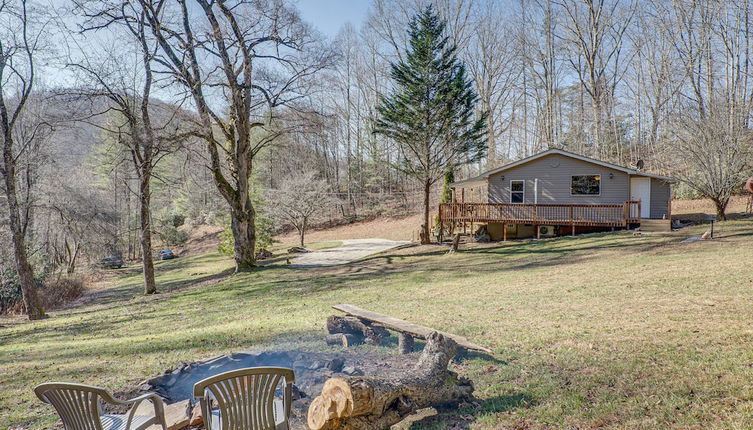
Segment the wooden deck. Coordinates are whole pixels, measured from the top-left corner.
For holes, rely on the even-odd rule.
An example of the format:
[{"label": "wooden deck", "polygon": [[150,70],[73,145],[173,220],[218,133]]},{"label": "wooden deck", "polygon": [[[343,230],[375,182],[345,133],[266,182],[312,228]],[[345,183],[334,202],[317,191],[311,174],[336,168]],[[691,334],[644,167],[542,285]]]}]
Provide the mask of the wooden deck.
[{"label": "wooden deck", "polygon": [[442,223],[456,224],[471,223],[490,223],[546,225],[602,227],[626,227],[631,224],[640,223],[640,201],[627,201],[621,204],[529,204],[497,203],[453,203],[439,204],[439,218]]}]

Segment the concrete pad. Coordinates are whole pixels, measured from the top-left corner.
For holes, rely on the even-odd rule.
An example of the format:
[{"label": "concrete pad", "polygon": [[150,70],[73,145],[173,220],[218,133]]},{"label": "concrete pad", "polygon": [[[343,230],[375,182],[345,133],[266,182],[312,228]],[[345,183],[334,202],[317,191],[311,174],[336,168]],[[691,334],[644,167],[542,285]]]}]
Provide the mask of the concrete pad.
[{"label": "concrete pad", "polygon": [[395,241],[384,239],[350,239],[342,241],[342,245],[332,248],[313,252],[302,255],[292,260],[292,267],[301,268],[326,267],[347,264],[365,257],[375,254],[409,243],[406,241]]}]

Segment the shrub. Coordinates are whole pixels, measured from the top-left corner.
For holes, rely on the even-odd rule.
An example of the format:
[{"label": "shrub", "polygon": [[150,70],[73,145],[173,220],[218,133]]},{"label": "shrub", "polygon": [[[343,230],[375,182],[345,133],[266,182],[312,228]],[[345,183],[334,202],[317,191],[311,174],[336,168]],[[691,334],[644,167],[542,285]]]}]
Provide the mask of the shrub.
[{"label": "shrub", "polygon": [[[49,279],[45,281],[37,280],[38,293],[41,306],[45,309],[53,309],[76,299],[82,295],[84,291],[84,283],[81,278],[73,276],[67,276],[54,279]],[[24,311],[21,286],[18,280],[15,270],[9,268],[0,272],[0,314],[18,314]]]},{"label": "shrub", "polygon": [[189,235],[187,232],[179,230],[172,225],[163,225],[158,233],[162,241],[169,247],[171,247],[185,243],[189,239]]},{"label": "shrub", "polygon": [[5,269],[0,272],[0,314],[21,313],[23,310],[22,291],[15,270],[9,269]]},{"label": "shrub", "polygon": [[65,276],[53,280],[49,280],[44,283],[40,292],[42,304],[45,309],[53,309],[76,299],[82,295],[84,291],[84,282],[80,277],[74,276]]},{"label": "shrub", "polygon": [[232,256],[234,253],[234,239],[232,231],[228,223],[225,228],[218,236],[220,240],[218,247],[218,251],[222,254],[228,256]]},{"label": "shrub", "polygon": [[167,220],[169,224],[176,228],[180,227],[185,224],[186,217],[182,214],[178,213],[173,213],[168,216]]}]

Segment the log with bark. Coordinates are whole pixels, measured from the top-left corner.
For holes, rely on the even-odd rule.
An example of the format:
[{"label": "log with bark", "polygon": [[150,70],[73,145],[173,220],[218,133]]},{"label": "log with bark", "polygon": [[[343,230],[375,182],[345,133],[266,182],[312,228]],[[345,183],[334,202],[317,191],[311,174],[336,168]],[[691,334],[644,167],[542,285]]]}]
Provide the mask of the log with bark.
[{"label": "log with bark", "polygon": [[350,316],[340,316],[332,315],[327,318],[326,328],[330,334],[345,334],[354,336],[363,340],[367,343],[373,345],[380,345],[383,339],[391,336],[385,328],[372,325],[358,318]]},{"label": "log with bark", "polygon": [[462,378],[447,368],[450,361],[456,353],[457,344],[452,340],[434,331],[428,336],[426,345],[417,363],[411,372],[396,378],[357,377],[341,378],[332,378],[326,381],[320,395],[313,400],[309,408],[307,423],[310,428],[316,430],[331,430],[340,429],[369,430],[386,429],[399,422],[418,409],[429,407],[444,407],[456,405],[473,400],[473,386],[470,380]]},{"label": "log with bark", "polygon": [[363,343],[363,337],[357,336],[351,334],[339,333],[331,334],[326,337],[325,340],[328,345],[334,346],[351,347]]}]

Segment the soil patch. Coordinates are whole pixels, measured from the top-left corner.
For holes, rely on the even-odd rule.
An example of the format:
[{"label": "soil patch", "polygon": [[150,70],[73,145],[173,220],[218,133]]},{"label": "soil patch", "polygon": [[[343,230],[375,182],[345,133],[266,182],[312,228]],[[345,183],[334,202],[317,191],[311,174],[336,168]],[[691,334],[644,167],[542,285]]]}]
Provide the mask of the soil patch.
[{"label": "soil patch", "polygon": [[[411,240],[412,236],[419,228],[421,224],[421,215],[415,215],[402,218],[380,218],[368,221],[359,222],[326,229],[312,230],[306,232],[306,242],[322,242],[347,239],[380,238],[400,241],[407,240]],[[296,233],[291,232],[275,237],[284,244],[297,244],[299,240]]]}]

